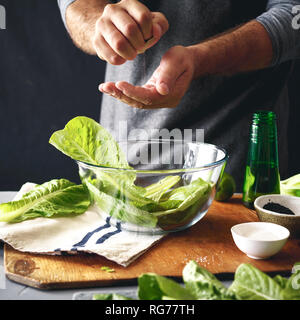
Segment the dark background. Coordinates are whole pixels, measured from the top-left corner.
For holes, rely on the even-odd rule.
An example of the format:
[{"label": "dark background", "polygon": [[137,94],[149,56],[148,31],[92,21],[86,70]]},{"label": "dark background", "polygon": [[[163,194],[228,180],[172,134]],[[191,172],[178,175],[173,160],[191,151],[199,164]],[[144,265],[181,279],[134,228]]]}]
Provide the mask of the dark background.
[{"label": "dark background", "polygon": [[[97,89],[99,83],[104,79],[105,64],[95,57],[86,55],[74,46],[65,29],[61,19],[56,0],[0,0],[0,5],[5,6],[7,15],[7,30],[0,30],[0,187],[0,191],[17,190],[25,182],[29,181],[37,183],[41,183],[56,178],[66,178],[79,183],[76,164],[58,151],[47,142],[54,131],[62,129],[69,120],[78,115],[84,115],[99,120],[101,96]],[[290,98],[291,102],[289,152],[289,176],[300,172],[300,167],[298,155],[299,142],[300,92],[300,63],[296,62],[294,71],[290,79]]]}]

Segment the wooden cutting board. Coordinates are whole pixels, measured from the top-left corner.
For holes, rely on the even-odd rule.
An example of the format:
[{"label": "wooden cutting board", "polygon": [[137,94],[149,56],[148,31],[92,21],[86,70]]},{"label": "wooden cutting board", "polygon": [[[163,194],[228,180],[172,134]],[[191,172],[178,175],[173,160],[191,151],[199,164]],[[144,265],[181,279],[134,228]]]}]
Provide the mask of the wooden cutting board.
[{"label": "wooden cutting board", "polygon": [[[242,205],[240,196],[234,196],[228,203],[214,202],[206,216],[199,222],[188,230],[168,235],[126,268],[118,265],[100,256],[89,254],[83,254],[63,256],[52,256],[24,253],[14,250],[11,246],[5,245],[4,256],[6,274],[8,278],[17,282],[41,289],[87,287],[117,285],[136,283],[136,278],[141,274],[147,272],[153,272],[164,276],[181,277],[185,264],[192,259],[222,279],[226,276],[232,277],[237,267],[242,263],[250,263],[266,273],[290,274],[294,262],[300,261],[300,239],[289,239],[280,253],[267,260],[254,260],[249,258],[236,247],[232,239],[230,229],[235,224],[246,222],[258,221],[255,211],[249,210]],[[116,271],[111,273],[101,270],[102,265],[112,267]]]}]

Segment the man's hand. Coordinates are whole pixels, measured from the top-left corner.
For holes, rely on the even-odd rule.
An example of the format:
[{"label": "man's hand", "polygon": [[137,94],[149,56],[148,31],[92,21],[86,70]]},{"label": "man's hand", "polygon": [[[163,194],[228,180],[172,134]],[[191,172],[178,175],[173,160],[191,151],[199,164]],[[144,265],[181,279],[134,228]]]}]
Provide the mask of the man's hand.
[{"label": "man's hand", "polygon": [[110,82],[104,83],[99,86],[99,90],[104,93],[108,94],[133,107],[146,109],[167,108],[173,108],[177,106],[189,87],[190,84],[194,76],[194,54],[193,50],[187,47],[179,46],[175,46],[168,50],[164,55],[159,66],[155,71],[147,83],[141,87],[132,85],[126,82],[122,81],[116,83]]},{"label": "man's hand", "polygon": [[158,12],[152,12],[145,6],[137,0],[123,0],[115,4],[107,4],[100,18],[96,21],[93,42],[94,49],[99,57],[111,64],[116,65],[120,65],[128,60],[132,60],[136,57],[138,53],[143,52],[153,46],[162,36],[168,29],[169,25],[167,20],[163,14]]},{"label": "man's hand", "polygon": [[250,21],[244,25],[201,43],[187,47],[177,46],[172,48],[164,55],[158,68],[154,73],[149,81],[143,87],[136,87],[126,82],[108,83],[101,84],[99,88],[101,92],[108,94],[118,99],[127,104],[137,108],[153,109],[158,108],[171,108],[176,107],[187,90],[192,80],[207,75],[213,75],[218,74],[225,75],[229,75],[261,69],[269,66],[272,58],[272,44],[268,33],[262,25],[256,21]]}]

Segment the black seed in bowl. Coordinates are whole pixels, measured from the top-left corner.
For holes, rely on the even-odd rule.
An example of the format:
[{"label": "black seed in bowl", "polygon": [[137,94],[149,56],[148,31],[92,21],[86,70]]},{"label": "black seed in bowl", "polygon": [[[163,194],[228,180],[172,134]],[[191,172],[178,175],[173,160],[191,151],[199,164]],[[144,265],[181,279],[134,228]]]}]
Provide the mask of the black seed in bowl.
[{"label": "black seed in bowl", "polygon": [[277,203],[271,202],[269,202],[263,206],[263,210],[264,209],[278,213],[283,214],[291,215],[295,215],[295,213],[291,210],[288,208]]}]

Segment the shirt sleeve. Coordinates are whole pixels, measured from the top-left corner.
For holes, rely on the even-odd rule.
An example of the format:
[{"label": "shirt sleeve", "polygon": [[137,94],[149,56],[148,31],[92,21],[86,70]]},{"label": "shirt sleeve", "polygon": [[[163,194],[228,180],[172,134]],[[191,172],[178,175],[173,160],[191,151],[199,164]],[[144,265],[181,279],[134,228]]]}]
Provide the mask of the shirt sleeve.
[{"label": "shirt sleeve", "polygon": [[268,0],[267,11],[255,19],[263,25],[269,34],[272,42],[273,50],[273,56],[272,65],[276,65],[288,60],[300,58],[300,0],[294,1],[290,1]]},{"label": "shirt sleeve", "polygon": [[56,0],[58,1],[58,5],[61,13],[62,19],[66,28],[67,28],[66,22],[66,18],[65,16],[67,7],[72,3],[76,1],[77,0]]}]

